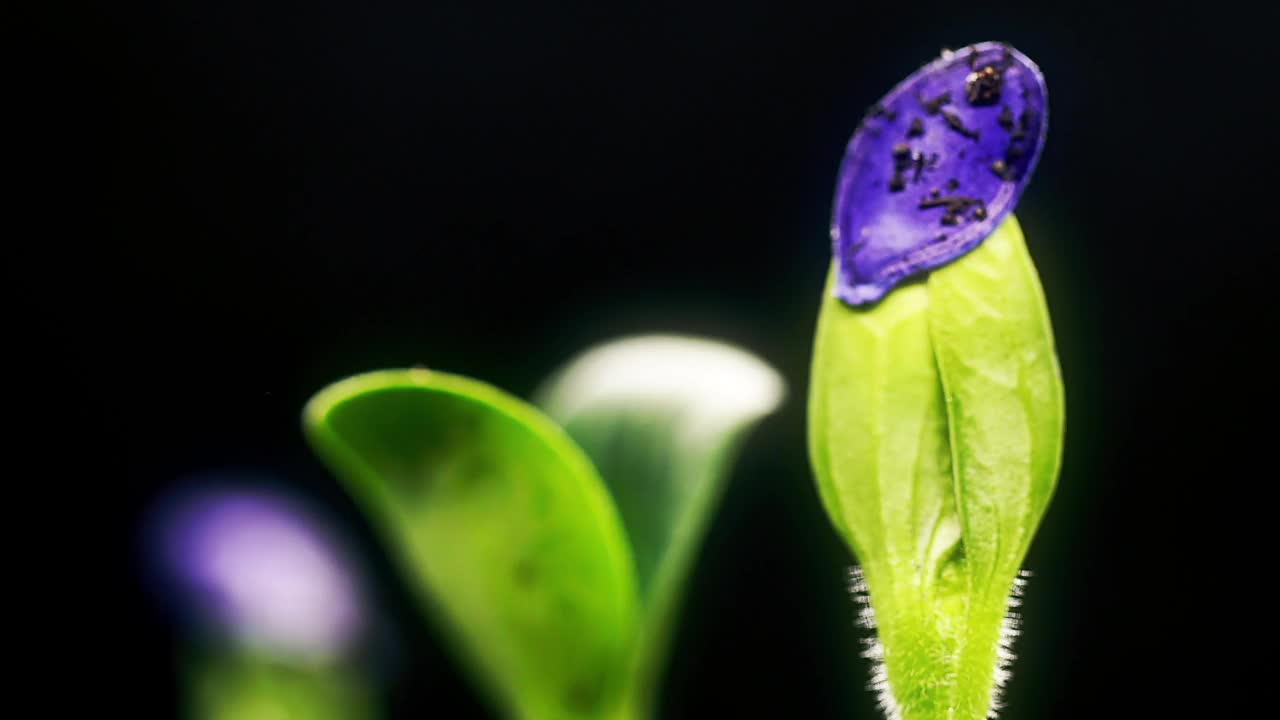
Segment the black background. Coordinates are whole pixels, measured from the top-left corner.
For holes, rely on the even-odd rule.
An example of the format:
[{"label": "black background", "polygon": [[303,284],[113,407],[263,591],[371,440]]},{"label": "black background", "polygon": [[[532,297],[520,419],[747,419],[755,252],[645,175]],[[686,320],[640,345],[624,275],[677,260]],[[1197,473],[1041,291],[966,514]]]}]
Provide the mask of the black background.
[{"label": "black background", "polygon": [[866,107],[942,47],[1007,40],[1039,63],[1050,86],[1050,135],[1038,172],[1017,210],[1050,302],[1068,394],[1068,446],[1058,494],[1027,563],[1035,571],[1006,718],[1230,717],[1252,691],[1235,673],[1232,653],[1265,624],[1248,607],[1264,542],[1251,515],[1274,480],[1268,410],[1274,232],[1269,232],[1277,114],[1271,98],[1275,10],[1216,3],[1194,8],[1089,2],[991,5],[926,0],[888,3],[343,3],[148,3],[63,17],[67,81],[40,88],[57,107],[43,180],[60,200],[14,264],[20,311],[36,334],[14,351],[56,390],[27,423],[56,447],[41,463],[60,501],[94,520],[66,528],[43,521],[43,544],[58,555],[61,623],[86,631],[57,646],[49,666],[66,688],[96,678],[102,705],[139,717],[172,717],[178,704],[174,658],[182,636],[156,610],[139,581],[137,527],[146,504],[192,472],[242,468],[269,472],[314,497],[346,522],[370,565],[389,630],[376,648],[393,717],[486,717],[477,697],[438,647],[359,514],[304,447],[297,424],[301,403],[323,384],[359,370],[419,363],[479,377],[520,395],[583,346],[629,332],[672,331],[722,337],[758,352],[787,376],[790,402],[758,431],[738,467],[692,583],[664,693],[661,717],[876,718],[842,577],[850,560],[821,513],[804,454],[804,399],[813,326],[827,261],[830,194],[843,146]]}]

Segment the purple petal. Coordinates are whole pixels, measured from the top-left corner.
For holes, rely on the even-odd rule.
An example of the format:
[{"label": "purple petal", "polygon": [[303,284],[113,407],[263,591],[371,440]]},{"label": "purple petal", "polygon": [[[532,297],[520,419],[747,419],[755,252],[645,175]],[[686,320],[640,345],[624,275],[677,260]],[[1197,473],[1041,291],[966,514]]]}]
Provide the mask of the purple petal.
[{"label": "purple petal", "polygon": [[998,43],[982,43],[947,53],[911,75],[874,106],[849,142],[838,179],[831,230],[838,271],[835,293],[849,305],[874,303],[898,283],[961,257],[981,243],[1013,208],[1032,173],[1044,142],[1047,125],[1047,92],[1042,74],[1034,63],[1011,47]]}]

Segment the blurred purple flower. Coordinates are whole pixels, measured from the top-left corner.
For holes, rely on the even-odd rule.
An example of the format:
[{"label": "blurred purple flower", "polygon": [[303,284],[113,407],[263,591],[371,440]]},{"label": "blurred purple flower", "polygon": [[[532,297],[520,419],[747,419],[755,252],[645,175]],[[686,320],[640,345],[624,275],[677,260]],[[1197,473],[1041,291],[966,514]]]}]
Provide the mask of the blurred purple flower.
[{"label": "blurred purple flower", "polygon": [[860,305],[877,301],[898,283],[954,260],[979,245],[1015,205],[1036,164],[1047,130],[1047,92],[1042,73],[1028,58],[1003,43],[982,43],[944,54],[908,77],[872,108],[848,144],[837,182],[831,231],[838,270],[835,294],[848,304]]},{"label": "blurred purple flower", "polygon": [[153,551],[168,582],[179,591],[179,601],[198,623],[253,648],[304,659],[335,658],[358,637],[364,625],[361,608],[363,601],[352,563],[318,518],[300,502],[281,493],[267,490],[223,487],[190,492],[167,501],[156,515]]}]

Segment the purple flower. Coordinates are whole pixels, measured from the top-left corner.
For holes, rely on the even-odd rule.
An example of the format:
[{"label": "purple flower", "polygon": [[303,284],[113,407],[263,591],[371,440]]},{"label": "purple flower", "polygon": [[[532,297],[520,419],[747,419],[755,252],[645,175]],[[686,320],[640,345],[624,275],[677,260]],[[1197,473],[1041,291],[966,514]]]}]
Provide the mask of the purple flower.
[{"label": "purple flower", "polygon": [[362,627],[362,601],[351,563],[314,514],[295,499],[268,490],[223,488],[189,492],[161,505],[149,542],[169,585],[176,588],[182,604],[198,623],[238,642],[285,656],[317,659],[335,657],[356,638]]},{"label": "purple flower", "polygon": [[952,261],[978,246],[1013,208],[1035,166],[1047,129],[1047,92],[1042,74],[1032,61],[1006,44],[982,43],[944,54],[908,77],[871,109],[847,146],[836,189],[831,233],[838,266],[836,296],[852,306],[873,303],[902,281]]}]

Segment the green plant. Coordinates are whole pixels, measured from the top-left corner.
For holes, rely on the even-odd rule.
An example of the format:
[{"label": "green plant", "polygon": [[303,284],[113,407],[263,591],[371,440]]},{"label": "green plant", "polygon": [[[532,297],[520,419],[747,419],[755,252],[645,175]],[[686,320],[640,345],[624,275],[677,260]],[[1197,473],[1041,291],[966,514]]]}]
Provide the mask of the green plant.
[{"label": "green plant", "polygon": [[[892,720],[975,720],[995,714],[1008,671],[1017,620],[1008,610],[1019,603],[1020,568],[1054,488],[1060,463],[1064,415],[1063,392],[1044,295],[1012,209],[1044,138],[1043,80],[1033,64],[1004,45],[984,44],[954,52],[917,72],[884,99],[851,143],[839,186],[833,232],[836,254],[820,312],[814,350],[809,406],[810,455],[822,501],[833,524],[859,561],[852,588],[866,604],[861,621],[877,633],[866,654],[877,663],[873,683],[885,712]],[[907,159],[931,157],[950,194],[943,196],[922,166],[913,174],[925,181],[912,188]],[[969,100],[952,114],[940,109],[961,96]],[[974,79],[992,76],[1005,84],[973,87]]]},{"label": "green plant", "polygon": [[453,647],[498,708],[516,719],[648,717],[680,591],[740,439],[783,398],[782,382],[774,371],[740,350],[708,341],[659,336],[623,340],[589,351],[557,373],[538,394],[546,414],[496,388],[465,377],[423,369],[379,371],[341,381],[317,393],[304,412],[304,427],[313,447],[359,502],[384,538]]}]

